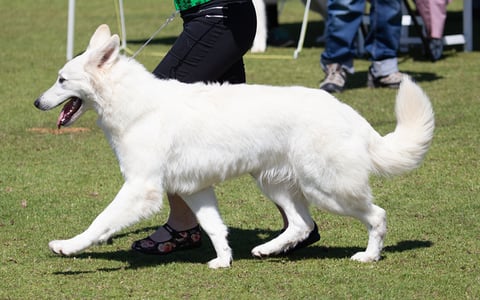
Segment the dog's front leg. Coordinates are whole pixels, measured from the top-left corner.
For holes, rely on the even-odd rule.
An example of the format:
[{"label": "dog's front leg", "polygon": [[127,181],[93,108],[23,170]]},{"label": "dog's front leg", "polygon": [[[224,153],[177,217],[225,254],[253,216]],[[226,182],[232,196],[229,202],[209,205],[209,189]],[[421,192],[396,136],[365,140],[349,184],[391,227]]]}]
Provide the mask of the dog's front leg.
[{"label": "dog's front leg", "polygon": [[147,181],[136,180],[134,181],[126,181],[115,198],[102,213],[98,215],[86,231],[68,240],[54,240],[49,243],[50,249],[55,253],[68,256],[82,251],[92,245],[104,242],[116,232],[152,214],[160,209],[162,202],[162,192],[158,187],[158,180],[156,185]]},{"label": "dog's front leg", "polygon": [[202,228],[207,234],[211,240],[217,254],[217,258],[213,259],[208,262],[208,266],[215,269],[229,267],[232,261],[232,252],[227,240],[228,230],[220,216],[217,201],[212,187],[204,190],[188,196],[182,195],[184,200],[192,210],[196,216],[198,221]]}]

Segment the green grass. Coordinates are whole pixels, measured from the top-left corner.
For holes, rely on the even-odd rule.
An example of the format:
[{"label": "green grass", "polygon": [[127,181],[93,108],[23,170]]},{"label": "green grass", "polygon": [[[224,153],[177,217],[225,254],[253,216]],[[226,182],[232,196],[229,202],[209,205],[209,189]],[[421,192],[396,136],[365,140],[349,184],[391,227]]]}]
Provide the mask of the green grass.
[{"label": "green grass", "polygon": [[[446,58],[434,64],[421,59],[417,48],[400,56],[400,69],[414,76],[431,98],[436,114],[435,139],[423,166],[411,174],[390,179],[372,178],[371,182],[377,203],[388,211],[389,228],[382,260],[372,264],[361,264],[348,260],[351,255],[366,245],[366,231],[358,221],[311,210],[322,234],[322,241],[290,256],[258,260],[250,257],[250,249],[275,235],[281,226],[280,217],[273,205],[261,195],[250,178],[244,177],[219,185],[217,191],[224,220],[231,229],[230,240],[235,255],[232,269],[211,270],[204,264],[215,255],[208,239],[202,248],[161,257],[140,256],[128,250],[131,242],[146,235],[165,220],[168,206],[162,213],[120,232],[110,244],[93,247],[73,258],[58,257],[49,252],[47,245],[50,239],[70,237],[84,230],[98,213],[110,202],[123,183],[116,160],[101,131],[96,127],[94,113],[87,113],[75,126],[90,131],[64,134],[39,133],[31,128],[54,128],[58,111],[40,112],[33,107],[33,100],[55,80],[57,70],[65,61],[66,19],[67,1],[0,1],[0,98],[0,299],[102,299],[106,298],[169,299],[334,299],[351,298],[376,299],[480,299],[480,171],[480,126],[480,52],[464,53],[461,48],[446,48]],[[322,47],[311,42],[322,31],[323,23],[319,16],[312,14],[306,45],[297,60],[291,59],[293,49],[269,48],[267,54],[247,55],[246,60],[248,82],[284,85],[303,85],[315,88],[323,77],[318,62]],[[349,79],[349,89],[337,96],[358,110],[383,134],[391,131],[395,124],[393,109],[395,90],[371,90],[364,87],[368,62],[360,59],[355,61],[357,73]],[[173,7],[169,0],[125,1],[129,47],[135,51],[172,12]],[[113,1],[77,1],[76,52],[82,51],[96,26],[106,22],[118,33]],[[137,58],[149,69],[153,69],[182,27],[179,17],[161,33]],[[287,1],[281,21],[294,35],[298,33],[303,8],[299,1]],[[450,6],[448,31],[460,24],[461,1],[454,1]]]}]

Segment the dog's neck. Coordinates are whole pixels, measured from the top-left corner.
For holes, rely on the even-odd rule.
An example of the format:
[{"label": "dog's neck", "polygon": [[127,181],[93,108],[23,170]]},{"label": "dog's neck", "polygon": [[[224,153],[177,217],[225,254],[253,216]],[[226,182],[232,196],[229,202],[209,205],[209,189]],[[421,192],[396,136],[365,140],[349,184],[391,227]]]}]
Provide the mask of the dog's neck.
[{"label": "dog's neck", "polygon": [[[107,74],[102,74],[97,83],[98,98],[94,101],[96,105],[95,109],[99,117],[97,123],[112,140],[118,139],[132,126],[151,112],[156,111],[158,116],[165,116],[167,119],[177,101],[173,100],[178,98],[183,89],[181,88],[184,84],[174,80],[166,80],[158,79],[141,64],[122,55],[119,60]],[[158,111],[163,111],[164,113],[158,114]]]}]

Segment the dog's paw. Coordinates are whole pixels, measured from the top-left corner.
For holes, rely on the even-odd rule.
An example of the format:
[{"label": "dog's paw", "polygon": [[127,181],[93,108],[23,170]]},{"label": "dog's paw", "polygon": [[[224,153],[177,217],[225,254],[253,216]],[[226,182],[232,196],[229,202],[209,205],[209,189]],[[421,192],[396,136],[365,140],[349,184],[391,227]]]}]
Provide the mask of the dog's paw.
[{"label": "dog's paw", "polygon": [[227,268],[231,266],[232,261],[231,257],[230,259],[226,259],[217,258],[210,260],[208,263],[208,267],[212,269],[225,268]]},{"label": "dog's paw", "polygon": [[378,255],[372,255],[366,252],[358,252],[351,257],[352,260],[365,263],[378,261],[380,258],[380,256]]},{"label": "dog's paw", "polygon": [[263,253],[259,247],[258,245],[256,248],[255,246],[255,248],[251,250],[251,253],[254,257],[261,258],[265,256],[269,256],[268,255]]},{"label": "dog's paw", "polygon": [[261,258],[264,257],[269,257],[267,256],[278,254],[278,249],[274,249],[270,247],[269,247],[268,243],[266,243],[258,246],[252,249],[251,254],[255,257]]},{"label": "dog's paw", "polygon": [[54,240],[49,243],[49,248],[55,253],[60,255],[69,256],[77,253],[83,250],[86,247],[83,247],[77,243],[76,243],[71,239],[69,240]]}]

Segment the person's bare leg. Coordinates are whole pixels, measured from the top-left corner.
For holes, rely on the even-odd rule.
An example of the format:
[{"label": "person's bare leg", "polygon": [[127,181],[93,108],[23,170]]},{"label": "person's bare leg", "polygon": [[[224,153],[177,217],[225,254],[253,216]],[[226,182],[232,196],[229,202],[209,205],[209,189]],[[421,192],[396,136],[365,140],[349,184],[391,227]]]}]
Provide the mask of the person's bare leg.
[{"label": "person's bare leg", "polygon": [[[198,225],[198,223],[194,214],[181,197],[175,194],[176,195],[168,195],[168,199],[170,207],[170,213],[167,222],[167,224],[177,231],[184,231],[192,228]],[[162,227],[159,227],[155,232],[150,235],[150,238],[157,242],[165,241],[170,239],[171,237],[170,233]]]}]

